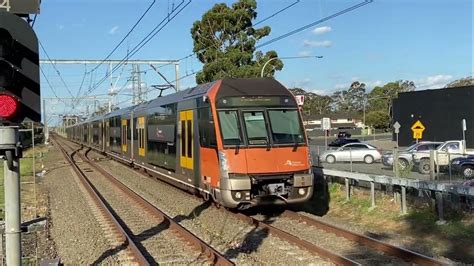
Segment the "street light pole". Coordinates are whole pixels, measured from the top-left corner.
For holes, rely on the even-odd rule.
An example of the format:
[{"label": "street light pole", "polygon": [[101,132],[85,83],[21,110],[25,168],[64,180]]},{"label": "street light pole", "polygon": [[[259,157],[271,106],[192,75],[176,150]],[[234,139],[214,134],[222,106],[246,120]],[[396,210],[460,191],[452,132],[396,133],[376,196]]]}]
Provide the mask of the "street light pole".
[{"label": "street light pole", "polygon": [[324,57],[322,56],[295,56],[293,57],[284,57],[278,58],[280,57],[275,57],[271,58],[265,62],[262,68],[261,72],[261,76],[263,79],[264,75],[264,70],[267,65],[272,61],[278,59],[282,59],[280,60],[287,59],[292,59],[309,58],[318,58],[320,59]]}]

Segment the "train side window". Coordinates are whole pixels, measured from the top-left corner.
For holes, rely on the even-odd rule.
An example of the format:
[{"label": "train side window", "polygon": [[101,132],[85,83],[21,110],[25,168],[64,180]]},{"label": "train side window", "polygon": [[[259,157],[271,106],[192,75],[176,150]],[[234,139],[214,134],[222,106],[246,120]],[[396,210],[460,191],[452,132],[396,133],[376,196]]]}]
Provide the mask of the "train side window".
[{"label": "train side window", "polygon": [[217,146],[217,142],[215,132],[215,126],[211,110],[207,107],[208,108],[202,108],[198,110],[199,131],[199,135],[200,143],[201,147],[215,147]]}]

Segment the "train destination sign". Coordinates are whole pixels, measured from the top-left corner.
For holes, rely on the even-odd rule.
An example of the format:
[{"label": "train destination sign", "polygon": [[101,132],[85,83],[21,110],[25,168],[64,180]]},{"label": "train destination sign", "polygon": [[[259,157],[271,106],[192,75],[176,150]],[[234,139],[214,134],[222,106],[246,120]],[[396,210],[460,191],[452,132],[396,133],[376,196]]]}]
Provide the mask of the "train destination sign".
[{"label": "train destination sign", "polygon": [[256,97],[227,97],[223,98],[218,101],[218,105],[221,107],[250,107],[271,106],[295,106],[296,104],[294,100],[289,97],[269,96],[264,97],[262,96],[258,96]]}]

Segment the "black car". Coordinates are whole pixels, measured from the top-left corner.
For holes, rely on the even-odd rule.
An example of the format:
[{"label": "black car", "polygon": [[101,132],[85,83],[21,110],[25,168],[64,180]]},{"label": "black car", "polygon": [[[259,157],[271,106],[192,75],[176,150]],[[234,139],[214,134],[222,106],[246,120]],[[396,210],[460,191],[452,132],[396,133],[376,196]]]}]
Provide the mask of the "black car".
[{"label": "black car", "polygon": [[460,173],[463,177],[468,179],[473,178],[474,178],[474,156],[470,156],[453,159],[451,163],[452,168],[453,172]]},{"label": "black car", "polygon": [[352,135],[348,132],[344,131],[339,131],[337,137],[340,138],[350,138],[351,136]]},{"label": "black car", "polygon": [[328,146],[333,147],[340,147],[349,143],[357,143],[361,142],[357,139],[341,138],[339,138],[331,142]]}]

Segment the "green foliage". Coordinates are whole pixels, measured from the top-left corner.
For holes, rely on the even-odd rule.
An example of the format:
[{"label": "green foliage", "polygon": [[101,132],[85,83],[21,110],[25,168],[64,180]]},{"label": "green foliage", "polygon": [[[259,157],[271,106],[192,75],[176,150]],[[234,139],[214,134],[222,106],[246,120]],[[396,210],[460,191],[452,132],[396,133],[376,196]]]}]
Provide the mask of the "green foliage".
[{"label": "green foliage", "polygon": [[334,105],[334,109],[337,111],[346,113],[349,112],[359,112],[359,113],[363,111],[364,104],[364,100],[366,96],[366,87],[365,83],[362,83],[358,81],[354,81],[351,85],[347,90],[343,90],[337,91],[332,95],[332,100]]},{"label": "green foliage", "polygon": [[459,87],[466,86],[470,86],[474,85],[474,78],[471,76],[467,76],[469,77],[462,78],[454,81],[450,83],[445,86],[446,88]]},{"label": "green foliage", "polygon": [[[201,20],[194,22],[191,32],[194,43],[194,47],[193,51],[197,54],[198,59],[204,64],[203,70],[198,72],[196,76],[196,82],[199,84],[208,82],[227,77],[239,77],[244,78],[259,77],[262,67],[269,59],[279,57],[275,51],[268,51],[265,55],[260,51],[256,51],[256,43],[262,38],[270,34],[271,28],[267,26],[260,28],[253,28],[252,22],[257,16],[256,8],[257,4],[255,0],[239,0],[229,8],[225,3],[217,4],[203,15]],[[264,76],[273,76],[276,70],[281,70],[283,66],[282,60],[274,59],[266,66]]]},{"label": "green foliage", "polygon": [[377,110],[379,111],[369,111],[366,115],[366,124],[371,127],[380,128],[387,128],[389,127],[390,119],[387,112],[382,110]]},{"label": "green foliage", "polygon": [[308,92],[303,89],[299,88],[294,88],[289,90],[295,95],[305,95],[305,101],[303,107],[303,112],[308,115],[315,114],[326,114],[331,113],[332,99],[330,96],[322,95],[317,94],[312,92]]},{"label": "green foliage", "polygon": [[377,128],[387,128],[390,124],[390,114],[392,107],[392,100],[398,96],[398,93],[410,91],[413,91],[416,87],[413,81],[403,80],[398,80],[400,81],[390,82],[381,87],[377,85],[368,95],[368,111],[366,118],[367,124],[373,126]]}]

